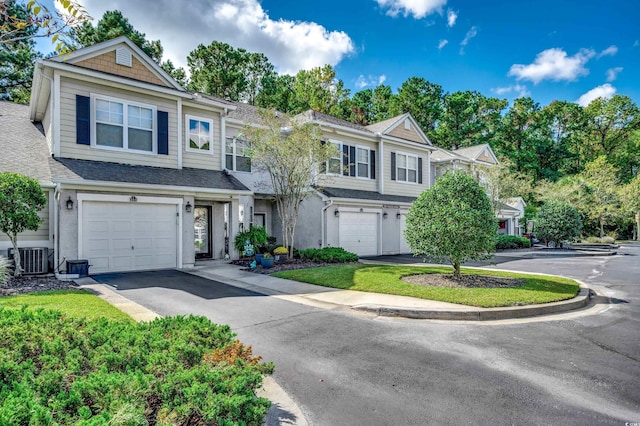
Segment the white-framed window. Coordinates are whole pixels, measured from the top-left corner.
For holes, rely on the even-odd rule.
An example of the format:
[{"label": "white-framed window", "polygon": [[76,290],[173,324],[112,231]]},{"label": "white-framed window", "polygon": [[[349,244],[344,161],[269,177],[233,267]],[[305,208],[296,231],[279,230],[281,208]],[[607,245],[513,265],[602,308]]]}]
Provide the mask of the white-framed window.
[{"label": "white-framed window", "polygon": [[401,182],[418,183],[418,157],[414,155],[400,153],[396,153],[396,180]]},{"label": "white-framed window", "polygon": [[213,121],[209,119],[188,115],[186,115],[186,139],[186,151],[192,152],[213,154]]},{"label": "white-framed window", "polygon": [[328,142],[336,149],[335,156],[332,157],[326,162],[324,172],[327,174],[342,175],[343,171],[343,160],[342,143],[335,141]]},{"label": "white-framed window", "polygon": [[157,111],[155,106],[98,95],[92,94],[92,136],[91,145],[97,148],[128,151],[134,151],[140,153],[157,153],[156,122]]},{"label": "white-framed window", "polygon": [[370,166],[370,150],[367,148],[358,146],[356,149],[356,160],[355,158],[356,166],[356,176],[363,178],[369,178]]},{"label": "white-framed window", "polygon": [[251,160],[247,143],[237,137],[227,138],[225,146],[225,167],[229,170],[245,172],[251,172]]}]

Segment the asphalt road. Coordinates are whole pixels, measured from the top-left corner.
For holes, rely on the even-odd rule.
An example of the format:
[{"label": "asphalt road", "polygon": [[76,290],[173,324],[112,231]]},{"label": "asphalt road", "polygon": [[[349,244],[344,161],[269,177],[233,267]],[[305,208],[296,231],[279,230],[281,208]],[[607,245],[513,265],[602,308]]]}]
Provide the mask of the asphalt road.
[{"label": "asphalt road", "polygon": [[243,342],[276,366],[274,377],[300,406],[312,425],[443,425],[450,424],[585,425],[600,424],[623,425],[627,422],[640,422],[640,245],[622,247],[617,256],[568,258],[500,259],[495,268],[559,274],[580,279],[614,302],[603,312],[547,321],[494,323],[457,323],[372,317],[349,312],[325,310],[265,296],[177,272],[140,274],[134,283],[130,275],[101,278],[118,286],[123,295],[163,315],[188,314],[205,315],[216,322],[230,324]]}]

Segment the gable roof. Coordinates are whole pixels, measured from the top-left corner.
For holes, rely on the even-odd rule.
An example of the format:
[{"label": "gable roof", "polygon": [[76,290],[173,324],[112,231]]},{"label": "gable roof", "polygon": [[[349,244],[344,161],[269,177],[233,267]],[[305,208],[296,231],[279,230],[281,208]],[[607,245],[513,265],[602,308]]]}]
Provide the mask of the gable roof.
[{"label": "gable roof", "polygon": [[126,46],[136,58],[140,62],[168,86],[177,90],[186,91],[181,85],[166,72],[141,49],[126,36],[122,35],[113,39],[78,49],[68,54],[64,54],[48,59],[50,61],[72,64],[76,64],[80,62],[115,50],[119,47]]},{"label": "gable roof", "polygon": [[455,160],[464,162],[468,162],[472,161],[468,158],[455,152],[456,151],[450,151],[443,148],[438,148],[431,154],[431,162],[438,162],[453,161]]},{"label": "gable roof", "polygon": [[307,122],[320,122],[344,127],[359,131],[374,134],[364,126],[357,124],[323,113],[310,109],[295,116],[294,115],[294,119],[300,119]]},{"label": "gable roof", "polygon": [[409,112],[376,123],[371,124],[365,127],[375,133],[397,137],[399,137],[390,134],[398,127],[404,124],[406,120],[409,120],[413,128],[421,140],[420,142],[416,141],[414,142],[423,143],[432,147],[433,145],[424,132],[419,124],[415,120]]},{"label": "gable roof", "polygon": [[456,149],[453,152],[468,158],[475,161],[483,161],[478,159],[484,154],[488,154],[486,155],[493,160],[496,165],[499,162],[489,144],[482,144],[463,148]]}]

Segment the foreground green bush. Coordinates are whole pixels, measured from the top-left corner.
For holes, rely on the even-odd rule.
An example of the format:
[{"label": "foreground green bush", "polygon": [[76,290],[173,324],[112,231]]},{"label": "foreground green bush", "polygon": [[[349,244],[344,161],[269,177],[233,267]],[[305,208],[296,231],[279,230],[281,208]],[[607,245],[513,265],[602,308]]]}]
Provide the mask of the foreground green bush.
[{"label": "foreground green bush", "polygon": [[340,263],[357,262],[359,258],[356,254],[347,251],[340,247],[325,247],[320,249],[311,248],[309,249],[300,250],[299,253],[301,259],[319,263]]},{"label": "foreground green bush", "polygon": [[115,424],[123,425],[180,424],[260,425],[270,404],[268,400],[256,397],[254,391],[262,384],[262,374],[272,372],[272,364],[259,363],[260,358],[251,356],[251,348],[242,346],[228,326],[215,325],[202,316],[163,318],[147,323],[116,322],[104,319],[92,320],[64,317],[60,312],[49,310],[18,310],[0,309],[0,425],[92,425]]},{"label": "foreground green bush", "polygon": [[530,240],[526,238],[512,235],[496,235],[495,241],[496,249],[509,249],[530,248],[531,244]]}]

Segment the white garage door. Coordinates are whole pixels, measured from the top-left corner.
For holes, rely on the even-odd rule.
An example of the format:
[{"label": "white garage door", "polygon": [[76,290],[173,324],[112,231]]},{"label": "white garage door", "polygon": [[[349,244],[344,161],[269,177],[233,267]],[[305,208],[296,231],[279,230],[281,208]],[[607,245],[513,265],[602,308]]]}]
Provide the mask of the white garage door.
[{"label": "white garage door", "polygon": [[81,257],[89,260],[91,274],[105,272],[128,271],[177,267],[177,229],[176,216],[177,208],[175,204],[122,203],[115,202],[85,201],[83,205],[82,218],[82,250]]},{"label": "white garage door", "polygon": [[339,223],[339,236],[340,246],[346,250],[362,256],[378,255],[378,217],[377,213],[350,212],[340,212]]},{"label": "white garage door", "polygon": [[406,227],[406,215],[402,214],[401,216],[400,227],[400,253],[411,253],[411,250],[405,239],[404,234]]}]

